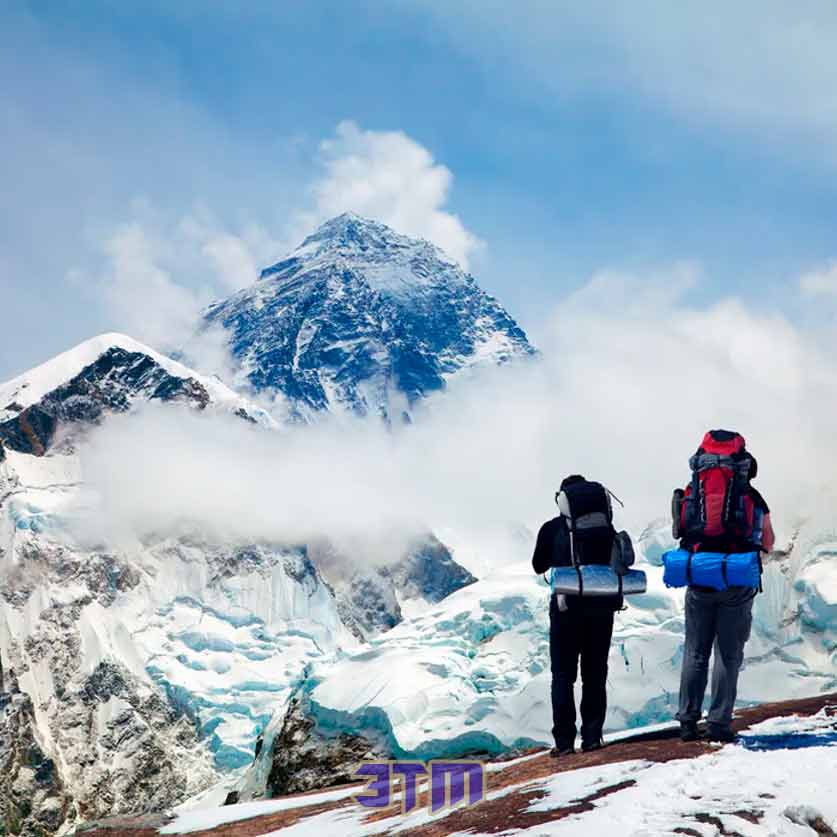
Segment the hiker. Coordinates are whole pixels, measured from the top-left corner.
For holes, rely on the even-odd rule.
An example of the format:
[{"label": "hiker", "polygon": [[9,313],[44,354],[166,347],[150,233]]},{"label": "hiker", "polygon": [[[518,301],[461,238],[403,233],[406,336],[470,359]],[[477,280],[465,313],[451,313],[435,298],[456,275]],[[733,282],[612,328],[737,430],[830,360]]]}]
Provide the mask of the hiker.
[{"label": "hiker", "polygon": [[[708,431],[697,453],[691,458],[692,480],[685,490],[676,490],[674,501],[674,536],[680,538],[680,548],[689,553],[688,562],[698,561],[698,553],[719,553],[723,581],[718,586],[701,586],[688,574],[685,604],[685,642],[677,718],[680,723],[682,741],[693,741],[699,738],[698,726],[708,679],[709,659],[714,647],[711,701],[707,719],[706,739],[728,743],[736,739],[731,724],[737,693],[738,678],[751,628],[753,602],[760,586],[762,556],[773,549],[775,540],[767,503],[751,483],[758,473],[757,460],[747,451],[744,438],[738,433],[722,430]],[[748,555],[757,562],[747,586],[727,583],[728,563],[736,557]]]},{"label": "hiker", "polygon": [[[602,733],[607,709],[606,682],[615,611],[622,607],[621,595],[590,596],[560,595],[553,592],[550,598],[550,649],[552,676],[551,692],[555,746],[550,755],[557,757],[574,753],[577,732],[574,690],[580,659],[582,680],[581,723],[582,750],[588,752],[603,747]],[[532,562],[535,573],[542,574],[554,567],[567,567],[576,564],[610,564],[615,535],[609,493],[600,483],[588,481],[580,475],[572,475],[564,479],[557,499],[566,498],[575,518],[574,534],[571,540],[568,516],[563,514],[545,523],[539,531]]]}]

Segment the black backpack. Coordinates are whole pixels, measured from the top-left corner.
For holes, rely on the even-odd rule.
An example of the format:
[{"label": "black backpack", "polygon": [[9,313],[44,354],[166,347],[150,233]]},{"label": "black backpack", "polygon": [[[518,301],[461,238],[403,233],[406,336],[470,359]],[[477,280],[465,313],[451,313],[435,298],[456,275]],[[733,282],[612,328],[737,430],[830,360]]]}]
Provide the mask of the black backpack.
[{"label": "black backpack", "polygon": [[563,482],[560,490],[556,495],[556,502],[569,528],[572,561],[575,566],[588,564],[609,565],[620,576],[624,575],[635,560],[631,539],[627,532],[616,532],[613,526],[612,494],[601,484],[578,477],[570,477]]}]

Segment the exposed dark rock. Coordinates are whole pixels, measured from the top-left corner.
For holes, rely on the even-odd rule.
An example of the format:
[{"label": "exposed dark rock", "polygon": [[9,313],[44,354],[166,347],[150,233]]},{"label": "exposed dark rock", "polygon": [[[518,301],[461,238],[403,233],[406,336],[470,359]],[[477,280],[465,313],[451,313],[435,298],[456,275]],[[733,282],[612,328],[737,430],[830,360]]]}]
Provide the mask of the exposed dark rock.
[{"label": "exposed dark rock", "polygon": [[[40,752],[30,748],[23,754],[29,795],[44,794],[61,786],[60,800],[44,800],[43,812],[53,811],[55,821],[21,833],[44,836],[66,826],[73,810],[85,818],[170,807],[216,780],[209,751],[199,736],[193,718],[161,691],[133,675],[122,663],[110,657],[100,661],[88,674],[81,669],[82,647],[79,624],[82,611],[96,601],[106,608],[120,592],[138,584],[140,573],[111,554],[82,553],[38,539],[23,540],[18,549],[15,573],[4,574],[0,592],[14,606],[26,603],[32,590],[46,580],[67,590],[67,601],[55,601],[41,612],[36,626],[19,648],[11,647],[12,658],[26,671],[33,660],[46,667],[55,696],[39,705],[48,723],[50,752]],[[3,764],[0,754],[0,813],[3,805],[3,789],[14,780],[14,764]],[[30,814],[8,804],[13,823],[30,821]],[[46,823],[45,814],[33,822]],[[32,816],[43,808],[32,806]],[[0,712],[9,712],[9,706],[0,706]]]},{"label": "exposed dark rock", "polygon": [[55,433],[57,422],[53,416],[36,404],[22,412],[17,416],[0,424],[0,436],[9,448],[20,452],[38,456],[42,456],[51,443]]},{"label": "exposed dark rock", "polygon": [[21,540],[16,551],[17,560],[11,569],[0,578],[0,595],[11,604],[18,607],[25,604],[34,589],[45,580],[60,583],[79,582],[90,596],[106,607],[112,604],[118,594],[136,587],[140,581],[140,573],[122,558],[109,553],[78,553],[59,545],[41,540]]},{"label": "exposed dark rock", "polygon": [[10,695],[0,708],[0,834],[42,837],[56,832],[72,816],[71,802],[54,761],[43,752],[37,738],[34,711],[31,700],[27,695],[17,692]]},{"label": "exposed dark rock", "polygon": [[202,550],[211,569],[211,581],[216,584],[221,580],[252,573],[268,574],[276,565],[281,564],[288,575],[298,581],[314,585],[321,582],[304,546],[289,545],[283,546],[264,544],[252,544],[229,549],[220,549],[203,544],[196,543]]},{"label": "exposed dark rock", "polygon": [[203,410],[211,400],[207,391],[195,378],[180,378],[172,375],[150,357],[140,352],[131,352],[118,347],[112,347],[70,380],[44,396],[40,401],[0,424],[0,436],[12,450],[40,456],[48,450],[56,437],[59,426],[78,424],[97,424],[105,414],[127,412],[135,396],[142,395],[146,400],[181,401]]},{"label": "exposed dark rock", "polygon": [[431,534],[424,539],[416,542],[403,558],[394,564],[384,567],[381,571],[384,576],[391,578],[395,587],[403,598],[420,598],[432,603],[437,603],[455,591],[476,582],[476,578],[467,570],[455,561],[447,547]]},{"label": "exposed dark rock", "polygon": [[454,560],[448,548],[430,533],[415,540],[400,557],[390,563],[366,565],[362,559],[341,553],[333,544],[322,542],[312,545],[311,553],[315,562],[332,584],[341,619],[359,638],[364,639],[392,628],[403,619],[399,600],[418,599],[435,604],[457,590],[475,582],[476,578]]},{"label": "exposed dark rock", "polygon": [[270,754],[271,766],[267,781],[267,793],[272,797],[352,782],[355,768],[364,760],[391,757],[388,749],[361,736],[345,733],[328,735],[318,728],[310,713],[307,695],[300,691],[290,700],[281,730],[274,739]]},{"label": "exposed dark rock", "polygon": [[365,637],[389,630],[402,620],[402,613],[397,599],[394,585],[391,579],[378,570],[356,573],[350,580],[348,586],[343,588],[338,604],[338,612],[359,625]]}]

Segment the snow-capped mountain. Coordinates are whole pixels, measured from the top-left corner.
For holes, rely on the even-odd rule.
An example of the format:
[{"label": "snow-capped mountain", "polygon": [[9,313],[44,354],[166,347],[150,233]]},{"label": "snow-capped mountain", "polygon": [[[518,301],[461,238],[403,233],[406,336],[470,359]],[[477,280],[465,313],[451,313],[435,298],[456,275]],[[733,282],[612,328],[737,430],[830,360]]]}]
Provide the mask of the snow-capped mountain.
[{"label": "snow-capped mountain", "polygon": [[377,413],[396,417],[418,399],[443,388],[454,377],[478,364],[497,364],[535,354],[524,333],[504,309],[450,258],[429,242],[408,238],[379,223],[346,213],[325,223],[286,258],[262,271],[259,282],[208,308],[205,323],[228,329],[230,350],[241,366],[241,381],[258,390],[278,391],[288,402],[291,412],[304,415],[326,409],[348,409],[358,414]]},{"label": "snow-capped mountain", "polygon": [[[94,500],[85,493],[86,444],[113,413],[127,414],[126,429],[144,405],[161,401],[169,411],[200,411],[208,422],[234,415],[253,424],[254,434],[278,429],[274,419],[239,393],[125,336],[104,334],[0,387],[0,656],[5,667],[5,686],[0,688],[0,731],[0,810],[11,811],[25,833],[64,833],[83,819],[230,799],[248,800],[347,779],[357,758],[368,755],[424,758],[501,752],[550,740],[547,588],[531,573],[532,536],[521,525],[478,542],[473,534],[428,529],[405,550],[373,561],[323,540],[303,544],[208,535],[196,526],[156,532],[127,546],[97,533]],[[267,270],[254,286],[209,309],[206,324],[226,327],[247,388],[281,393],[297,417],[321,410],[392,416],[479,365],[529,357],[535,352],[503,309],[437,249],[355,216],[343,216],[323,226],[289,258]],[[791,550],[768,561],[739,695],[745,704],[837,689],[837,594],[830,566],[837,551],[832,514],[827,508],[798,532]],[[618,620],[611,661],[611,731],[667,720],[674,712],[683,638],[682,593],[662,587],[659,555],[671,544],[667,523],[659,523],[637,539],[651,586]],[[74,524],[86,513],[85,538]]]},{"label": "snow-capped mountain", "polygon": [[[108,814],[170,807],[209,788],[252,760],[258,737],[279,708],[287,705],[313,660],[345,650],[401,620],[401,606],[434,601],[474,580],[431,535],[418,539],[407,552],[360,572],[350,555],[322,562],[330,577],[321,572],[311,557],[338,554],[329,544],[264,543],[161,532],[128,547],[81,535],[75,523],[96,518],[95,498],[84,489],[87,443],[111,414],[131,414],[156,401],[173,411],[200,410],[208,421],[234,415],[254,425],[254,432],[273,432],[278,425],[262,410],[224,386],[123,335],[104,335],[0,386],[0,660],[5,667],[0,706],[7,735],[0,735],[0,811],[26,833],[63,833],[82,820]],[[376,589],[377,600],[362,593]]]},{"label": "snow-capped mountain", "polygon": [[0,386],[0,441],[13,450],[41,455],[72,426],[96,424],[108,413],[126,412],[137,403],[152,401],[185,403],[196,409],[214,408],[232,412],[248,420],[270,426],[274,422],[265,412],[231,390],[217,379],[204,376],[122,334],[104,334],[86,341],[36,368]]}]

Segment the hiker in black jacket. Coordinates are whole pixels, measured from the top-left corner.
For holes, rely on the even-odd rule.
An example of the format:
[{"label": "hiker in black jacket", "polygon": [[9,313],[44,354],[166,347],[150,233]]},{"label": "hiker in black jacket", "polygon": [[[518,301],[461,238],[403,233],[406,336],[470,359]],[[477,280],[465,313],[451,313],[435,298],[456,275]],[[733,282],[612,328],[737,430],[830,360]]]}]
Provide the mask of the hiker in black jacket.
[{"label": "hiker in black jacket", "polygon": [[[582,679],[581,726],[582,749],[586,752],[603,747],[602,733],[607,707],[606,686],[609,654],[614,621],[614,612],[622,606],[622,596],[564,596],[553,593],[550,597],[550,647],[552,678],[551,692],[555,746],[550,755],[561,756],[573,753],[577,731],[574,691],[580,658]],[[614,535],[609,499],[605,488],[578,475],[571,475],[562,482],[560,491],[589,500],[590,508],[603,507],[596,515],[607,518],[605,523],[575,544],[577,561],[587,564],[609,564]],[[532,561],[536,574],[546,573],[553,567],[572,566],[573,560],[569,528],[565,517],[559,516],[545,523],[540,529]]]}]

